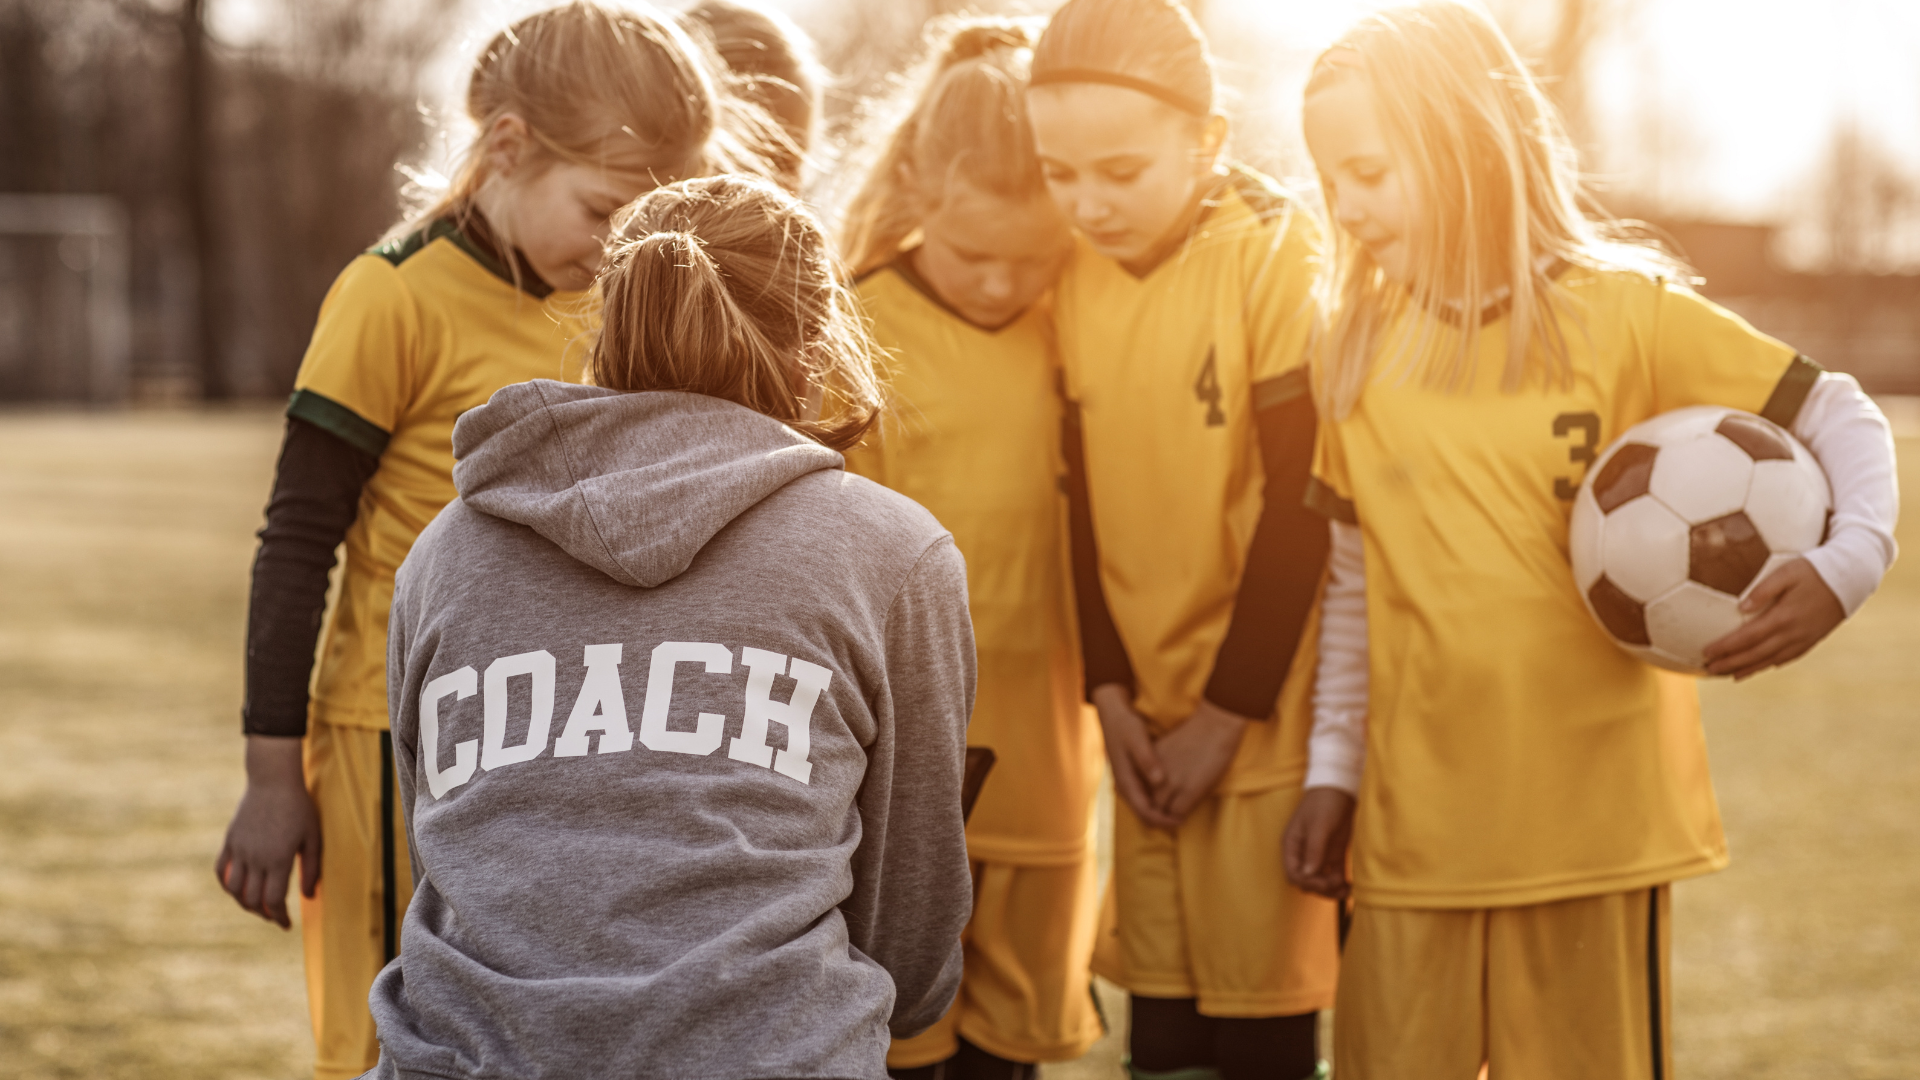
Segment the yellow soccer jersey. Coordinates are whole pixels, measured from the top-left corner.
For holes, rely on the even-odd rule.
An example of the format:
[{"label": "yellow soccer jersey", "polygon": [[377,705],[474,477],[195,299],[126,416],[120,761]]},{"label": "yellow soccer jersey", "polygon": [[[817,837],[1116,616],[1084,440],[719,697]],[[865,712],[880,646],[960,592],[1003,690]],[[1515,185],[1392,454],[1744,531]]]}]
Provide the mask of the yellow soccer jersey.
[{"label": "yellow soccer jersey", "polygon": [[356,258],[339,276],[322,304],[315,332],[296,379],[289,416],[311,422],[380,459],[377,470],[364,488],[355,521],[347,535],[344,575],[319,658],[309,715],[341,726],[387,728],[386,635],[395,572],[420,532],[455,495],[451,433],[456,418],[504,386],[536,378],[577,377],[580,363],[567,360],[583,293],[553,293],[543,300],[515,287],[505,270],[444,221],[430,229]]},{"label": "yellow soccer jersey", "polygon": [[997,758],[968,824],[969,853],[974,860],[1029,865],[1066,865],[1086,858],[1095,790],[1104,764],[1097,722],[1081,700],[1078,644],[1073,631],[1059,447],[1060,407],[1048,318],[1036,307],[995,332],[981,329],[945,307],[903,259],[863,277],[858,291],[877,340],[889,352],[893,405],[877,433],[847,455],[847,467],[921,503],[950,531],[965,558],[978,657],[978,688],[967,744],[993,748]]},{"label": "yellow soccer jersey", "polygon": [[[1262,513],[1263,472],[1254,411],[1308,395],[1305,349],[1312,326],[1310,289],[1318,236],[1310,217],[1255,175],[1237,171],[1215,194],[1184,245],[1139,278],[1081,242],[1058,288],[1057,318],[1067,394],[1078,410],[1089,502],[1107,605],[1133,671],[1136,708],[1161,732],[1185,720],[1198,705],[1229,627],[1250,541]],[[1276,711],[1282,722],[1250,726],[1235,762],[1215,789],[1222,792],[1253,791],[1298,780],[1304,774],[1308,679],[1290,676]],[[1289,656],[1273,656],[1275,670],[1312,670]]]},{"label": "yellow soccer jersey", "polygon": [[[1556,292],[1574,374],[1570,386],[1501,392],[1507,342],[1503,317],[1485,325],[1473,385],[1454,393],[1384,373],[1368,386],[1348,418],[1323,422],[1313,499],[1326,513],[1358,523],[1364,536],[1370,657],[1368,752],[1356,820],[1353,869],[1359,903],[1390,907],[1483,907],[1523,905],[1640,888],[1718,869],[1728,857],[1711,785],[1693,680],[1646,667],[1612,644],[1585,610],[1572,577],[1567,546],[1570,505],[1590,461],[1622,431],[1658,413],[1699,403],[1735,407],[1790,425],[1819,369],[1684,287],[1632,273],[1563,269]],[[1405,320],[1384,337],[1388,350],[1412,332]]]}]

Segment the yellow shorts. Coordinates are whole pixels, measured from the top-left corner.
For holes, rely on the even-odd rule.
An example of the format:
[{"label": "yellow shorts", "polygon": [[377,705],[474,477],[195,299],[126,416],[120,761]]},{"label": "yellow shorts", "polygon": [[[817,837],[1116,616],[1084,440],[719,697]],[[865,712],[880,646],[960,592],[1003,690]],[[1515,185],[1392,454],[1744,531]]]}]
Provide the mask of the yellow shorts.
[{"label": "yellow shorts", "polygon": [[1514,908],[1446,910],[1357,907],[1346,948],[1336,1011],[1334,1060],[1341,1080],[1473,1080],[1485,1063],[1491,1080],[1644,1080],[1673,1075],[1669,1049],[1669,887],[1659,887]]},{"label": "yellow shorts", "polygon": [[1273,1017],[1316,1011],[1332,1004],[1339,967],[1335,904],[1299,891],[1286,882],[1282,860],[1282,834],[1301,792],[1290,785],[1255,792],[1217,794],[1204,800],[1175,832],[1146,827],[1122,800],[1116,804],[1112,887],[1107,892],[1093,970],[1138,996],[1195,999],[1202,1015],[1230,1018]]},{"label": "yellow shorts", "polygon": [[[316,1046],[315,1080],[340,1080],[359,1076],[377,1063],[379,1048],[367,998],[374,977],[399,947],[399,921],[413,892],[410,866],[387,732],[312,722],[304,745],[305,778],[322,822],[322,877],[315,899],[301,901],[301,921],[310,1011]],[[390,906],[387,882],[393,882]]]},{"label": "yellow shorts", "polygon": [[1082,862],[1061,866],[1022,866],[988,863],[974,863],[975,899],[972,917],[964,934],[964,978],[955,1003],[931,1029],[910,1039],[895,1040],[886,1060],[889,1067],[908,1070],[952,1058],[962,1037],[999,1058],[1029,1063],[1073,1060],[1085,1054],[1103,1031],[1092,997],[1089,964],[1097,918],[1097,872],[1091,851]]}]

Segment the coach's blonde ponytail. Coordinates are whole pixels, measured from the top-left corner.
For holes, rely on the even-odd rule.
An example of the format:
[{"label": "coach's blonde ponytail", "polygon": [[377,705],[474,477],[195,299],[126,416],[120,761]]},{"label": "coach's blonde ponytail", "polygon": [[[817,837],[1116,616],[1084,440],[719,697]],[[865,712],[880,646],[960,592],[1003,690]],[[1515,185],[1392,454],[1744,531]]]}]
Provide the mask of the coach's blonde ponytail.
[{"label": "coach's blonde ponytail", "polygon": [[787,423],[832,449],[847,449],[858,442],[878,416],[881,396],[873,365],[875,349],[841,284],[828,242],[817,219],[801,202],[768,181],[733,174],[689,180],[658,189],[637,201],[619,223],[600,282],[604,319],[586,368],[590,382],[625,392],[677,390],[724,398]]}]

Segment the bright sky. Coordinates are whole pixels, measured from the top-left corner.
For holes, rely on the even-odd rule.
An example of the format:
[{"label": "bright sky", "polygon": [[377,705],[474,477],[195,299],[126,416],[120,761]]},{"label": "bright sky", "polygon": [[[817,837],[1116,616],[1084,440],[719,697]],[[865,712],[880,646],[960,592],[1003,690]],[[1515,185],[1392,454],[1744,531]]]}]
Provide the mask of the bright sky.
[{"label": "bright sky", "polygon": [[[1920,173],[1920,5],[1910,0],[1640,0],[1641,12],[1604,49],[1593,89],[1605,121],[1618,131],[1647,110],[1634,99],[1663,98],[1674,108],[1685,141],[1697,146],[1697,159],[1687,171],[1707,196],[1733,212],[1765,216],[1781,211],[1816,172],[1837,119],[1853,118]],[[1639,88],[1648,77],[1658,80],[1653,95]]]},{"label": "bright sky", "polygon": [[[1592,101],[1605,152],[1588,167],[1630,186],[1651,187],[1695,212],[1757,220],[1781,219],[1802,210],[1837,119],[1852,117],[1920,174],[1920,0],[1592,0],[1615,21],[1596,53]],[[1385,5],[1381,0],[1207,0],[1218,51],[1245,66],[1236,83],[1264,83],[1265,100],[1243,102],[1285,141],[1297,127],[1298,93],[1310,57],[1362,12]],[[465,16],[427,77],[429,104],[455,103],[469,57],[488,33],[513,17],[538,7],[542,0],[467,0]],[[211,0],[217,29],[231,40],[252,37],[278,0]],[[819,33],[833,30],[841,0],[770,0]],[[1654,142],[1668,148],[1657,171],[1646,148]],[[1551,0],[1493,0],[1510,6]],[[1043,10],[1055,0],[1029,0]]]},{"label": "bright sky", "polygon": [[[1790,211],[1792,200],[1818,168],[1836,120],[1852,116],[1920,174],[1920,4],[1912,0],[1597,0],[1615,21],[1596,50],[1591,100],[1607,154],[1589,166],[1631,180],[1641,171],[1648,117],[1657,116],[1674,159],[1664,168],[1666,193],[1708,212],[1765,219]],[[1213,22],[1231,20],[1272,33],[1278,45],[1316,50],[1364,12],[1386,5],[1375,0],[1213,0]]]}]

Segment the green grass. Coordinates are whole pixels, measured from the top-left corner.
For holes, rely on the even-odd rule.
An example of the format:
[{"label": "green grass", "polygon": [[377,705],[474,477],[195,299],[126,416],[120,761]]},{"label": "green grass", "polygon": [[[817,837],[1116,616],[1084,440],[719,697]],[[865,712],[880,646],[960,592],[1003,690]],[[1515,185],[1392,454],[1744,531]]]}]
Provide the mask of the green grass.
[{"label": "green grass", "polygon": [[[297,938],[240,912],[215,885],[210,866],[241,784],[238,712],[247,572],[281,426],[274,409],[216,413],[0,413],[0,1076],[223,1080],[306,1075],[311,1055]],[[1730,871],[1675,888],[1677,1071],[1689,1078],[1896,1078],[1920,1073],[1920,660],[1920,528],[1902,530],[1910,555],[1866,609],[1808,661],[1741,686],[1711,684],[1704,688],[1715,773],[1736,860]],[[1117,1076],[1118,1042],[1111,1038],[1084,1062],[1047,1070],[1050,1079]],[[1920,439],[1902,442],[1910,507],[1920,475]]]},{"label": "green grass", "polygon": [[241,913],[216,886],[211,865],[242,783],[238,713],[247,569],[276,449],[280,424],[270,410],[224,414],[11,415],[0,417],[0,645],[0,951],[0,1075],[21,1078],[297,1077],[309,1074],[311,1054],[297,937]]}]

